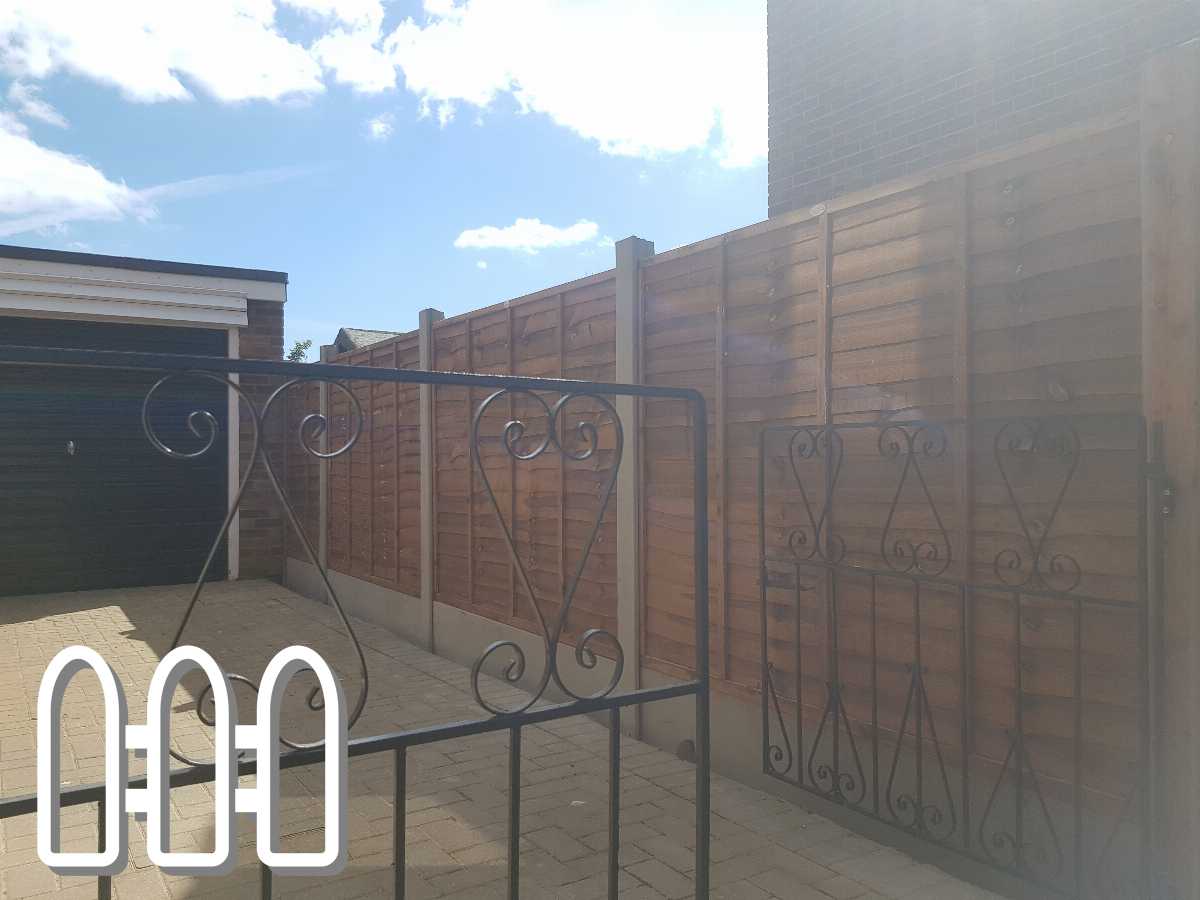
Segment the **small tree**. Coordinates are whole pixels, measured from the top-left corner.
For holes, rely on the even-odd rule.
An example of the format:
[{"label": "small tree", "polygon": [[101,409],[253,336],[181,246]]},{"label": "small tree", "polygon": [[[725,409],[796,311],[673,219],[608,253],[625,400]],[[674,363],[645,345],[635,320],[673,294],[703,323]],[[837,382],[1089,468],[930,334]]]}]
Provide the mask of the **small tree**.
[{"label": "small tree", "polygon": [[292,362],[305,362],[309,351],[313,344],[312,338],[304,340],[297,340],[287,355],[287,359]]}]

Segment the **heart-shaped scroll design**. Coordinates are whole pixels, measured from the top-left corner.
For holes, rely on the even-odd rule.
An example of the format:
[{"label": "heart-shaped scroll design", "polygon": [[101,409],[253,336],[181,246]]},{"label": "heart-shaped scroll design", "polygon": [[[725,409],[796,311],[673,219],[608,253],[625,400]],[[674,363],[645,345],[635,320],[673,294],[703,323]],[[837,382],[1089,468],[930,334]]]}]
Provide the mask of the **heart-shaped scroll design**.
[{"label": "heart-shaped scroll design", "polygon": [[[503,681],[514,685],[524,676],[527,664],[524,650],[513,640],[499,640],[489,645],[471,667],[471,686],[478,705],[495,715],[516,715],[529,709],[540,699],[551,684],[573,700],[597,699],[608,695],[618,686],[624,667],[624,651],[614,634],[603,628],[590,628],[579,637],[573,656],[582,669],[595,669],[598,659],[591,645],[601,637],[615,648],[614,672],[606,685],[591,695],[576,694],[564,681],[559,671],[557,651],[577,590],[615,489],[623,448],[623,431],[619,414],[607,399],[596,394],[566,393],[551,407],[541,395],[529,390],[504,388],[493,393],[480,404],[473,417],[471,436],[472,456],[500,528],[520,584],[528,600],[542,634],[545,653],[545,667],[528,699],[510,709],[489,702],[482,694],[480,680],[485,661],[496,653],[507,650],[512,656],[502,672]],[[599,509],[574,570],[565,587],[558,615],[552,623],[547,620],[527,570],[518,553],[511,524],[506,521],[480,452],[480,426],[486,411],[500,399],[521,397],[533,400],[546,416],[546,434],[531,447],[522,449],[520,444],[529,429],[519,418],[507,421],[500,440],[507,454],[517,461],[529,462],[554,449],[568,460],[583,461],[592,458],[599,449],[599,428],[592,422],[580,420],[573,429],[560,429],[560,420],[570,403],[584,398],[598,404],[611,419],[615,432],[614,463],[601,489]],[[576,435],[577,446],[566,443],[567,432]]]},{"label": "heart-shaped scroll design", "polygon": [[[340,382],[316,378],[294,378],[287,380],[271,393],[260,409],[246,393],[241,384],[221,375],[197,370],[169,374],[157,380],[143,399],[141,416],[143,431],[156,450],[173,459],[186,460],[200,458],[215,447],[220,430],[217,418],[208,410],[195,410],[187,416],[188,430],[202,442],[196,449],[184,450],[167,445],[153,426],[152,409],[155,397],[164,387],[182,379],[192,378],[214,382],[232,391],[248,414],[245,420],[250,424],[251,449],[233,500],[207,555],[169,649],[177,648],[203,592],[222,542],[226,538],[255,469],[261,465],[309,561],[317,570],[335,611],[355,651],[361,678],[359,692],[346,722],[352,728],[362,715],[369,692],[369,675],[362,647],[314,546],[283,487],[262,441],[264,423],[289,390],[299,385],[324,383],[339,391],[347,398],[350,412],[348,433],[344,444],[332,450],[322,450],[315,443],[328,429],[328,421],[323,413],[309,413],[298,424],[296,435],[303,451],[318,460],[331,460],[348,453],[357,442],[362,430],[363,416],[361,405],[350,389]],[[214,687],[207,683],[196,700],[196,716],[208,727],[215,727],[215,718],[207,709]],[[290,749],[308,749],[322,747],[325,741],[296,742],[280,736],[280,743]],[[226,678],[257,693],[259,685],[252,678],[236,673],[227,673]],[[319,687],[314,687],[306,697],[309,710],[320,712],[324,706]],[[171,747],[171,756],[188,765],[211,765],[211,761],[194,759]]]},{"label": "heart-shaped scroll design", "polygon": [[[831,426],[800,426],[795,429],[788,443],[788,463],[800,492],[808,525],[795,528],[788,533],[787,542],[792,555],[800,562],[816,560],[836,564],[844,558],[846,550],[845,542],[833,532],[831,510],[844,456],[843,440],[839,431]],[[816,514],[801,471],[805,463],[819,460],[824,463],[825,495],[820,513]]]},{"label": "heart-shaped scroll design", "polygon": [[[989,795],[979,826],[979,844],[988,859],[998,867],[1012,870],[1043,883],[1053,883],[1061,875],[1064,863],[1064,854],[1054,821],[1022,736],[1018,731],[1011,740],[997,779]],[[994,826],[994,821],[1001,814],[997,802],[1001,788],[1010,779],[1013,786],[1011,828]],[[1036,842],[1031,835],[1039,831],[1045,835],[1046,841]],[[1031,792],[1036,803],[1029,809],[1028,796]]]},{"label": "heart-shaped scroll design", "polygon": [[[912,663],[910,680],[887,784],[886,797],[889,812],[899,825],[938,843],[947,841],[958,831],[957,813],[933,713],[924,680],[923,668]],[[897,790],[897,777],[905,741],[912,725],[914,763],[917,773],[915,790]],[[936,766],[937,784],[945,799],[945,807],[929,800],[925,772],[927,746],[932,748],[932,760]]]},{"label": "heart-shaped scroll design", "polygon": [[[1078,434],[1070,423],[1055,419],[1039,420],[1030,419],[1008,422],[997,432],[993,445],[993,453],[999,473],[1025,543],[1028,557],[1017,547],[1006,547],[997,552],[993,561],[993,571],[1000,583],[1013,588],[1038,588],[1067,594],[1077,587],[1082,577],[1082,568],[1075,558],[1066,553],[1048,553],[1047,545],[1063,503],[1079,465],[1081,446]],[[1039,535],[1035,535],[1028,511],[1017,496],[1015,467],[1019,461],[1035,465],[1041,461],[1057,464],[1061,472],[1051,506]]]},{"label": "heart-shaped scroll design", "polygon": [[[950,538],[923,471],[921,463],[943,458],[948,448],[949,441],[944,427],[931,423],[892,423],[881,428],[876,442],[882,459],[901,462],[901,472],[891,502],[880,539],[880,553],[886,565],[899,574],[911,573],[933,577],[944,573],[953,561]],[[914,478],[934,520],[936,536],[932,539],[926,537],[916,540],[896,533],[895,518],[909,478]]]}]

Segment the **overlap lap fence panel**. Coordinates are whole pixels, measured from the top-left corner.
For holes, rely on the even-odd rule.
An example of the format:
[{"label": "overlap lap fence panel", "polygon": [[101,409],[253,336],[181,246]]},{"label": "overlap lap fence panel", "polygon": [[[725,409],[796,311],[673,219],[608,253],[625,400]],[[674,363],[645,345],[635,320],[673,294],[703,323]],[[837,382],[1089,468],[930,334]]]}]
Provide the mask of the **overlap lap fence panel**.
[{"label": "overlap lap fence panel", "polygon": [[[357,452],[328,462],[328,548],[330,569],[411,595],[420,594],[419,428],[418,391],[416,384],[353,382],[345,390],[326,386],[329,421],[328,441],[333,447],[345,444],[354,420],[350,391],[364,413]],[[417,334],[411,333],[353,352],[334,356],[329,362],[348,365],[411,369],[419,368]],[[299,472],[309,485],[319,464],[310,458],[290,472]],[[305,408],[310,412],[319,408],[319,402],[308,396]]]},{"label": "overlap lap fence panel", "polygon": [[[643,370],[645,382],[701,389],[710,405],[713,667],[731,690],[758,690],[756,526],[753,507],[756,441],[764,425],[844,422],[1140,411],[1140,241],[1137,122],[1119,121],[1047,140],[1023,153],[977,160],[944,175],[909,181],[870,196],[852,197],[654,257],[643,268]],[[687,670],[693,655],[688,643],[687,578],[675,555],[688,541],[679,511],[686,506],[686,485],[673,483],[673,464],[689,424],[648,407],[643,424],[645,523],[645,664],[671,674]],[[1103,568],[1129,562],[1136,541],[1125,519],[1106,517],[1103,525],[1075,537],[1076,549]],[[955,562],[978,567],[999,539],[986,516],[996,505],[995,484],[984,484],[973,519],[947,523],[959,539],[981,545]],[[952,496],[967,489],[962,468],[944,488]]]},{"label": "overlap lap fence panel", "polygon": [[[612,417],[590,400],[573,401],[560,423],[560,437],[569,448],[581,438],[572,432],[579,421],[587,421],[599,428],[599,452],[585,460],[573,460],[569,454],[543,455],[521,467],[499,446],[508,421],[519,420],[527,426],[518,447],[530,450],[545,438],[549,410],[532,397],[514,394],[488,409],[479,422],[481,457],[532,586],[549,617],[557,613],[565,585],[580,563],[591,529],[600,516],[603,487],[611,474],[614,435]],[[615,293],[613,273],[607,272],[472,313],[433,324],[434,369],[606,381],[613,381],[615,362]],[[435,600],[536,633],[534,614],[486,494],[487,487],[472,464],[469,450],[474,415],[488,394],[440,386],[434,396],[436,577]],[[598,626],[616,632],[614,500],[602,520],[576,593],[567,635]]]},{"label": "overlap lap fence panel", "polygon": [[[709,403],[712,663],[720,685],[738,694],[759,691],[757,524],[755,502],[757,436],[769,424],[861,422],[884,418],[962,419],[1030,414],[1120,413],[1140,411],[1140,241],[1137,120],[1116,118],[926,176],[762,223],[652,257],[641,265],[638,363],[644,384],[696,387]],[[329,464],[329,554],[333,570],[419,594],[418,447],[415,388],[355,386],[357,399],[370,411],[366,453]],[[433,324],[434,369],[607,380],[615,378],[615,273],[610,271]],[[435,600],[524,628],[534,626],[469,452],[472,415],[485,397],[442,386],[435,390]],[[642,401],[640,469],[643,665],[684,677],[694,666],[690,592],[689,484],[679,462],[686,456],[691,425],[680,409],[661,401]],[[547,457],[519,474],[504,453],[485,458],[491,484],[517,523],[513,535],[537,589],[558,594],[586,538],[605,473],[604,453],[580,465]],[[575,605],[582,623],[615,627],[615,507],[605,517]],[[965,548],[954,565],[978,567],[999,539],[988,523],[996,486],[984,483],[971,501],[973,518],[948,523]],[[413,333],[335,359],[356,365],[417,366],[417,335]],[[1103,566],[1130,559],[1132,534],[1080,534],[1077,549]],[[546,414],[514,398],[480,424],[497,440],[510,416],[525,420],[533,439]],[[311,495],[315,481],[313,461],[297,460],[288,477]],[[330,391],[331,433],[345,427],[349,398]],[[962,468],[945,490],[958,496],[968,489]]]}]

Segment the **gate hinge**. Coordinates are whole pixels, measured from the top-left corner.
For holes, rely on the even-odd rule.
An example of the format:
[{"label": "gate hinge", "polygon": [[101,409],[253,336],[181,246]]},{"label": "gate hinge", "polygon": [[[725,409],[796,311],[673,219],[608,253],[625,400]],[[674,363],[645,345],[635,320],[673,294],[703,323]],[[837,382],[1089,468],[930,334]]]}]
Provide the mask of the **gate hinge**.
[{"label": "gate hinge", "polygon": [[1155,500],[1158,506],[1159,515],[1163,518],[1171,518],[1176,510],[1176,488],[1174,482],[1168,477],[1165,466],[1159,462],[1147,462],[1142,464],[1141,470],[1144,477],[1153,483],[1155,488]]}]

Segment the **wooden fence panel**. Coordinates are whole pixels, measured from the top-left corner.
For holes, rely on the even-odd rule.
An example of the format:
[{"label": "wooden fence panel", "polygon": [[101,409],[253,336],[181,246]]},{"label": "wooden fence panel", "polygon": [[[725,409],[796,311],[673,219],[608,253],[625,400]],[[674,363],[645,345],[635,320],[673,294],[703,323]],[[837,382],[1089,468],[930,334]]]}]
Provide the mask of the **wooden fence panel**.
[{"label": "wooden fence panel", "polygon": [[[719,687],[746,694],[760,689],[756,442],[763,426],[780,423],[848,423],[923,418],[964,420],[950,436],[955,452],[929,483],[951,543],[955,575],[990,582],[995,554],[1020,536],[1006,489],[996,476],[988,418],[1017,415],[1137,413],[1140,409],[1140,211],[1137,122],[1065,135],[801,214],[787,216],[651,258],[642,265],[638,366],[645,384],[695,387],[709,403],[712,665]],[[352,458],[332,462],[329,475],[329,549],[334,570],[418,591],[416,390],[356,387],[371,425]],[[615,277],[610,272],[433,324],[434,369],[612,380],[615,372]],[[552,617],[594,522],[612,457],[612,429],[601,428],[600,452],[582,464],[548,453],[530,463],[514,463],[499,444],[506,421],[523,420],[526,444],[545,435],[545,411],[517,394],[496,403],[482,421],[484,462],[492,489],[544,613]],[[436,600],[532,631],[536,624],[483,481],[471,464],[470,421],[486,395],[452,387],[434,390]],[[693,667],[690,422],[680,403],[644,401],[639,465],[643,509],[642,664],[678,676]],[[1136,592],[1136,493],[1118,478],[1138,450],[1128,431],[1098,421],[1083,427],[1078,479],[1052,523],[1040,507],[1029,509],[1089,574],[1081,591],[1122,600]],[[1012,630],[1004,631],[1005,598],[981,597],[968,626],[979,655],[972,680],[976,750],[994,759],[1011,719]],[[839,488],[836,526],[854,555],[877,551],[894,476],[875,445],[850,443],[845,454],[859,477]],[[1027,724],[1046,773],[1062,770],[1055,709],[1061,705],[1061,622],[1048,612],[1027,636],[1031,694],[1043,705]],[[956,598],[931,596],[923,633],[934,715],[948,718],[962,704],[957,634],[964,625]],[[602,524],[579,588],[569,633],[597,625],[616,632],[615,500]],[[800,644],[812,697],[818,698],[828,633],[819,608],[798,602],[772,592],[768,629],[773,654]],[[1133,700],[1096,675],[1085,715],[1096,727],[1087,765],[1110,773],[1132,733]],[[839,633],[850,652],[846,677],[851,716],[861,713],[869,632],[864,585],[847,584]],[[911,654],[912,612],[908,596],[889,587],[877,596],[877,622],[887,639],[874,650],[897,671]],[[1087,672],[1123,672],[1129,623],[1117,612],[1085,621]],[[347,356],[353,365],[415,365],[416,336]],[[904,492],[895,507],[910,528],[934,530],[922,494]],[[600,409],[569,407],[563,441],[580,418],[604,424]],[[331,441],[344,431],[348,404],[334,392]],[[311,492],[312,466],[291,462],[288,479]],[[882,724],[895,726],[901,692],[883,697]]]},{"label": "wooden fence panel", "polygon": [[[578,568],[591,527],[599,515],[602,490],[613,463],[613,423],[598,405],[585,400],[572,401],[560,420],[560,437],[574,453],[582,449],[575,427],[582,420],[598,425],[600,438],[597,452],[584,461],[566,459],[552,449],[529,462],[515,461],[501,445],[506,422],[520,419],[527,428],[517,448],[524,451],[536,446],[547,432],[546,410],[534,399],[515,392],[492,403],[480,420],[480,448],[486,476],[543,614],[550,622],[557,615],[565,588]],[[434,369],[609,381],[615,377],[615,280],[610,272],[434,324]],[[441,387],[434,390],[436,578],[435,600],[527,630],[540,630],[520,573],[513,562],[486,483],[471,461],[471,420],[490,392]],[[615,495],[603,520],[579,582],[567,631],[569,638],[592,626],[616,631]]]}]

